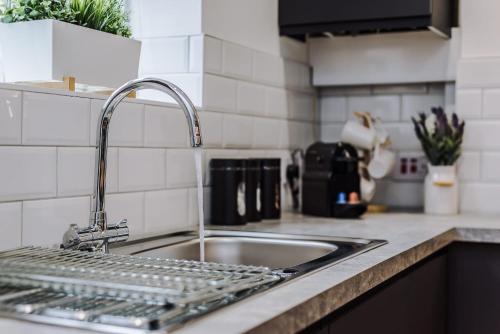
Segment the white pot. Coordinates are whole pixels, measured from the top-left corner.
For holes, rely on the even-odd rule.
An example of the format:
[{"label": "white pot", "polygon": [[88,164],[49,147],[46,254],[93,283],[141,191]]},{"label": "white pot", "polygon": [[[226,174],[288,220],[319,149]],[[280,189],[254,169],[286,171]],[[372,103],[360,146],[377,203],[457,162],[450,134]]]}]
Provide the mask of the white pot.
[{"label": "white pot", "polygon": [[458,190],[458,183],[455,165],[451,166],[436,166],[428,165],[428,173],[425,179],[425,192],[424,207],[425,213],[432,214],[440,214],[444,215],[449,214],[458,214],[458,208],[459,197]]},{"label": "white pot", "polygon": [[131,39],[55,20],[40,20],[35,21],[0,24],[0,41],[6,82],[33,81],[44,81],[61,80],[65,76],[75,77],[77,83],[113,88],[117,87],[130,80],[137,78],[140,54],[141,42]]}]

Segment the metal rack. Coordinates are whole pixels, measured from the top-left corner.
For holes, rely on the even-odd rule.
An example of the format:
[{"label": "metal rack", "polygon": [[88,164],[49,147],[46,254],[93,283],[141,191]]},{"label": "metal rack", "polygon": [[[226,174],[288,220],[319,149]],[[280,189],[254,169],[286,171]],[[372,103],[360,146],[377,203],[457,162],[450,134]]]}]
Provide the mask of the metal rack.
[{"label": "metal rack", "polygon": [[193,261],[150,258],[32,247],[27,247],[10,251],[0,252],[0,315],[55,324],[68,325],[105,331],[117,332],[117,328],[151,330],[163,328],[180,323],[198,315],[206,313],[269,287],[278,282],[282,278],[266,267],[206,263]]}]

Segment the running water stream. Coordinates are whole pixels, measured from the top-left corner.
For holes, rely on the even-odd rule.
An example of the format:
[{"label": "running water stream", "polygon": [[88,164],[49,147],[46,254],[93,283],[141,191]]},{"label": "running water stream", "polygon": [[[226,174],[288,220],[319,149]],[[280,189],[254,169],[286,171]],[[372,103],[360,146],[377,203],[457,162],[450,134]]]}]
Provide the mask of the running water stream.
[{"label": "running water stream", "polygon": [[205,245],[204,238],[205,234],[204,227],[204,214],[203,193],[202,154],[202,149],[203,148],[199,147],[194,149],[194,155],[195,167],[197,182],[197,189],[198,211],[199,223],[198,229],[200,244],[200,261],[205,262]]}]

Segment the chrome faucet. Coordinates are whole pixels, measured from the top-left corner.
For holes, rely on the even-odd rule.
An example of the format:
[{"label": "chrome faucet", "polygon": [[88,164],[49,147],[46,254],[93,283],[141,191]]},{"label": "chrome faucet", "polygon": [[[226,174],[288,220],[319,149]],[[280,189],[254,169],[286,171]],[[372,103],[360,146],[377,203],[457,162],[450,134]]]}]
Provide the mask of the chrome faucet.
[{"label": "chrome faucet", "polygon": [[185,114],[187,120],[191,143],[191,147],[202,147],[202,142],[199,118],[196,110],[189,98],[179,87],[167,81],[153,78],[131,80],[113,92],[104,105],[101,112],[98,123],[96,146],[94,191],[92,201],[89,226],[85,228],[80,228],[73,223],[64,235],[61,248],[87,250],[108,252],[108,244],[128,240],[129,232],[126,219],[116,224],[108,225],[105,210],[105,195],[107,160],[108,135],[111,118],[116,108],[125,97],[132,92],[144,89],[152,89],[161,91],[169,95],[178,103]]}]

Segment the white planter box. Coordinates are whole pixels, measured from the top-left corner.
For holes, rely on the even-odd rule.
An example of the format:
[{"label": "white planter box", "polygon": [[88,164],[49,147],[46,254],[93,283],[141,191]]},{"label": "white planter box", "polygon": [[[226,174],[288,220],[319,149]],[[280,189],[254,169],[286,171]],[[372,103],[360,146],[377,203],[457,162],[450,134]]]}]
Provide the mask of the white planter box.
[{"label": "white planter box", "polygon": [[61,80],[65,76],[71,76],[76,78],[77,83],[113,88],[117,87],[129,80],[137,78],[140,54],[141,42],[131,39],[55,20],[41,20],[36,21],[0,24],[0,43],[2,54],[0,61],[4,62],[5,82],[30,81],[42,81]]}]

